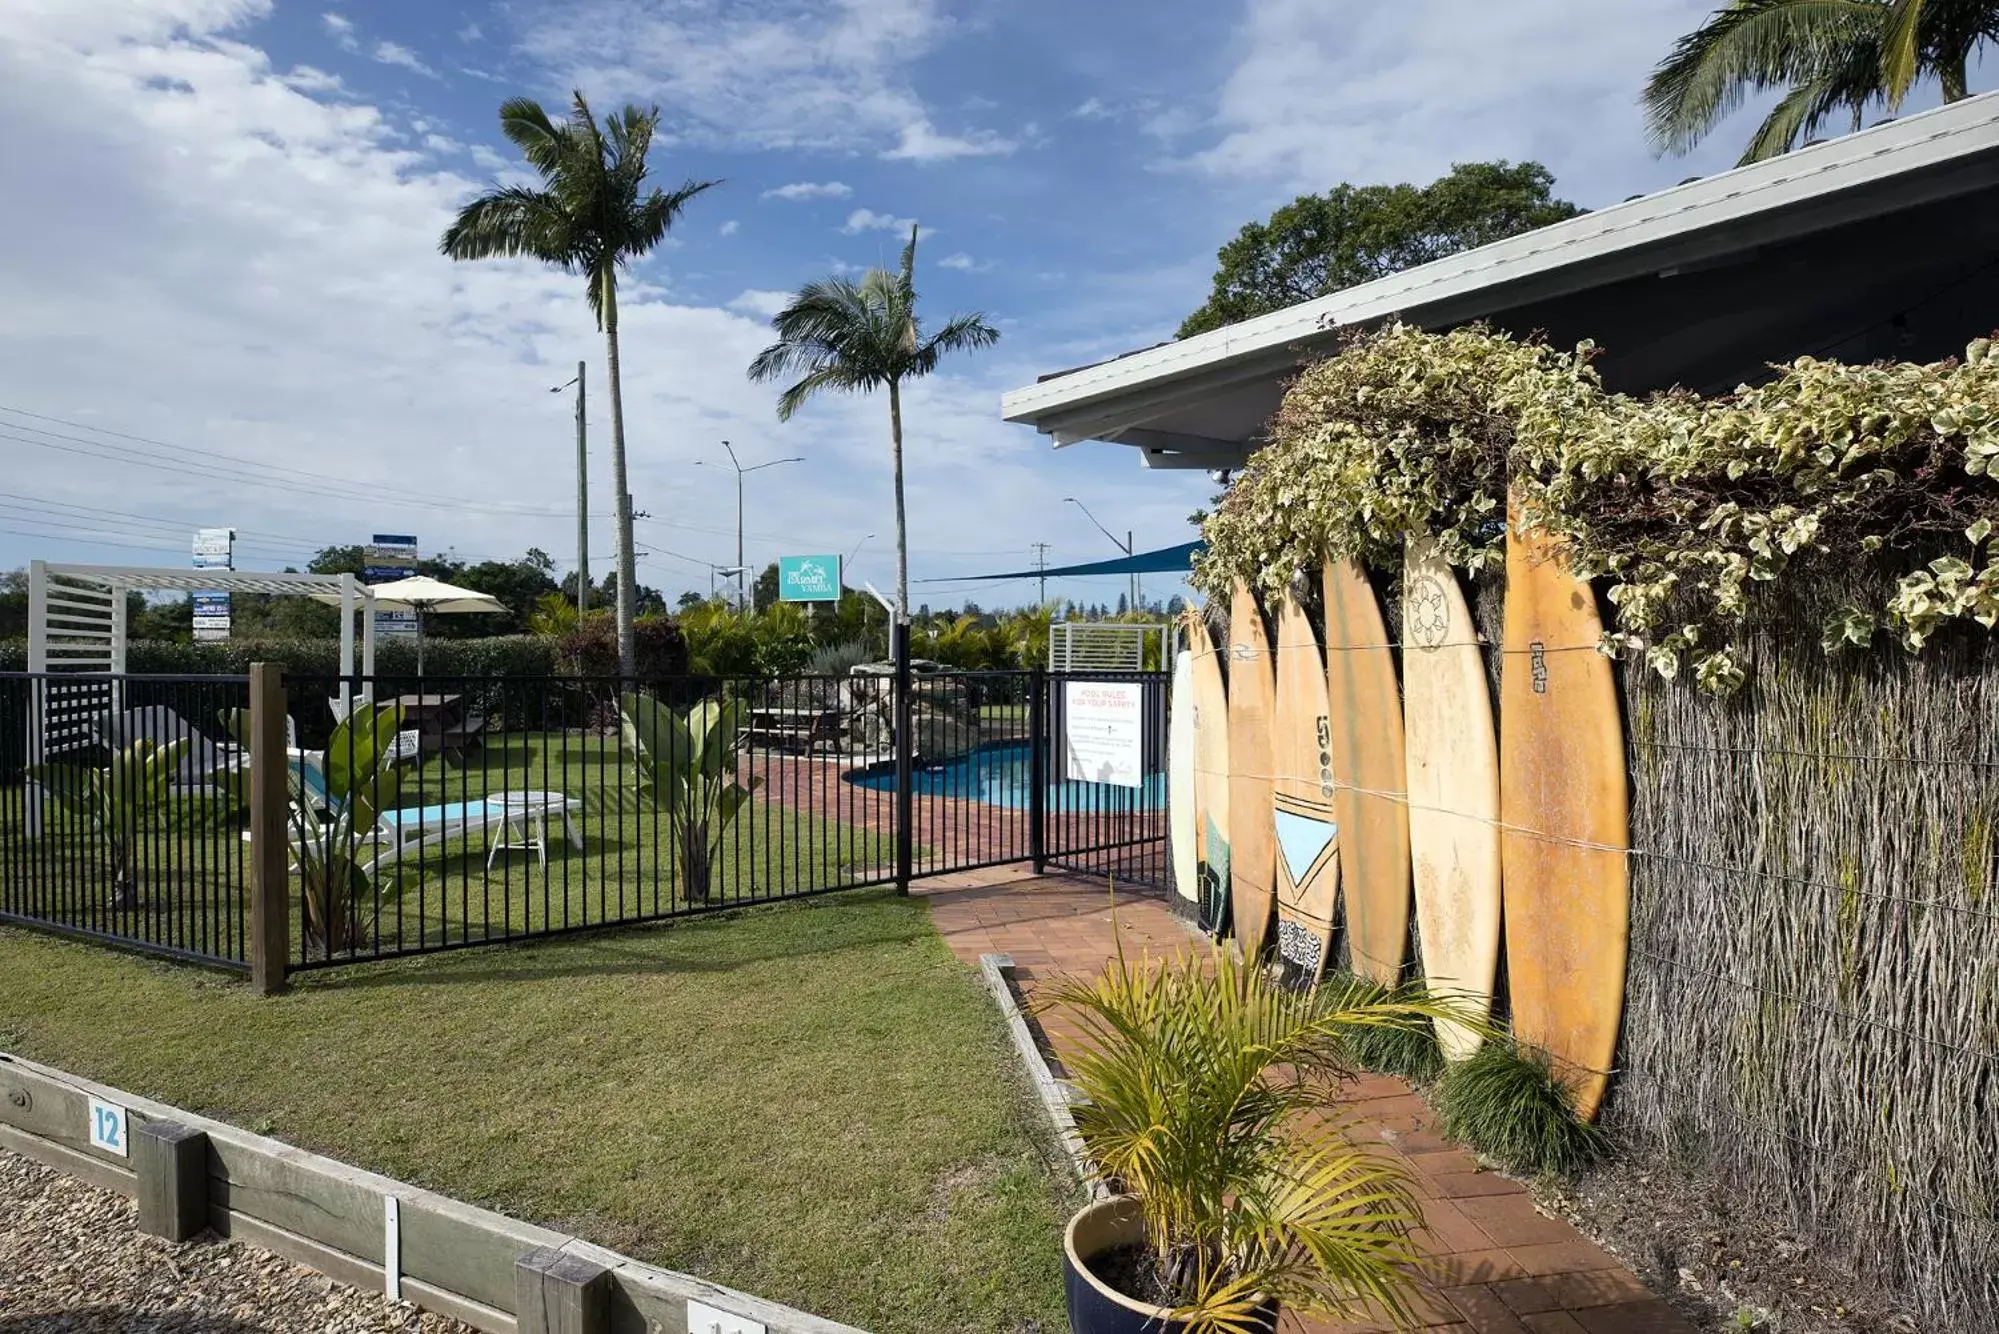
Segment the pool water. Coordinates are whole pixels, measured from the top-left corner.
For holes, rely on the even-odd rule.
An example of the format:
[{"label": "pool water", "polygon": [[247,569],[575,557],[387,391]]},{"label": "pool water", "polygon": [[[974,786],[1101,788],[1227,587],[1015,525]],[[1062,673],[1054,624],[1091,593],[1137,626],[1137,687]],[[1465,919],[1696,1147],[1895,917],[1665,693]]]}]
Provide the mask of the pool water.
[{"label": "pool water", "polygon": [[[1030,803],[1031,747],[1024,743],[1005,743],[980,747],[959,758],[934,767],[917,769],[912,786],[917,795],[961,798],[1001,807],[1026,809]],[[1046,809],[1052,813],[1105,813],[1163,809],[1166,802],[1166,775],[1147,774],[1145,786],[1137,790],[1109,784],[1069,780],[1052,782],[1047,787]],[[847,780],[870,790],[894,791],[895,777],[892,766],[852,772]]]}]

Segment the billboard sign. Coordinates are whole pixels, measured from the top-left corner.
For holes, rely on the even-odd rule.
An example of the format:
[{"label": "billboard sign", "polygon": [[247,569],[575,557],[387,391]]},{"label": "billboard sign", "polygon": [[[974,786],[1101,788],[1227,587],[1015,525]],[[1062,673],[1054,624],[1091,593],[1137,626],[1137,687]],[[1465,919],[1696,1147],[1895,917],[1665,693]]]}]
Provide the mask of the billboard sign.
[{"label": "billboard sign", "polygon": [[841,557],[836,554],[780,557],[778,563],[779,596],[781,601],[837,603],[841,594]]},{"label": "billboard sign", "polygon": [[[231,611],[230,594],[225,591],[197,591],[190,594],[193,637],[198,641],[228,640],[231,627]],[[234,529],[224,527],[199,529],[194,534],[191,547],[192,566],[197,569],[233,569]]]},{"label": "billboard sign", "polygon": [[[374,534],[363,552],[363,579],[371,585],[407,578],[415,573],[418,556],[418,541],[414,535]],[[378,610],[374,616],[377,636],[415,637],[418,628],[416,612]]]}]

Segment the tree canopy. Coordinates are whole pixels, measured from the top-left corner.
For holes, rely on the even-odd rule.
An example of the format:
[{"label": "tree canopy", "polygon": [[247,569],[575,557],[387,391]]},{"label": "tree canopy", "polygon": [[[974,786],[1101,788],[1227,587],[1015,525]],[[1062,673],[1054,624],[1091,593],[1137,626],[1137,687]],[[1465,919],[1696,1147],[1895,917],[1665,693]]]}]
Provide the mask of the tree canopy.
[{"label": "tree canopy", "polygon": [[1580,208],[1553,196],[1553,175],[1540,163],[1497,161],[1455,164],[1450,173],[1426,185],[1339,185],[1324,194],[1303,194],[1262,222],[1251,222],[1218,251],[1218,266],[1209,300],[1183,322],[1177,333],[1183,338],[1273,311],[1578,215]]}]

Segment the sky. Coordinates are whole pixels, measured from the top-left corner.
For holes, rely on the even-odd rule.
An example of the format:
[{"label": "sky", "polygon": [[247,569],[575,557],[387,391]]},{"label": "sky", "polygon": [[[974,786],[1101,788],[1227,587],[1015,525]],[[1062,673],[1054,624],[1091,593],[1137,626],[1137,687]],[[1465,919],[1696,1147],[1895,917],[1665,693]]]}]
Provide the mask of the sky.
[{"label": "sky", "polygon": [[[318,547],[414,532],[425,555],[507,559],[536,544],[571,571],[576,556],[573,398],[551,391],[587,363],[593,574],[608,570],[613,535],[604,350],[576,279],[527,262],[451,263],[436,248],[457,206],[493,184],[531,181],[497,128],[497,105],[511,95],[661,107],[653,170],[662,183],[721,181],[690,204],[665,246],[627,273],[621,294],[625,409],[642,581],[672,594],[710,588],[713,566],[735,564],[735,482],[721,440],[747,465],[800,455],[747,478],[745,554],[758,567],[782,554],[850,552],[849,581],[893,586],[893,532],[886,401],[827,397],[780,424],[773,389],[744,377],[784,296],[814,278],[893,263],[912,220],[922,225],[918,283],[929,319],[981,310],[1003,335],[995,348],[948,362],[905,400],[912,579],[919,604],[1031,602],[1033,583],[970,585],[963,577],[1031,565],[1038,542],[1056,566],[1117,554],[1070,497],[1143,549],[1190,541],[1186,517],[1212,490],[1203,474],[1143,472],[1127,449],[1094,443],[1064,448],[998,418],[999,395],[1040,375],[1160,341],[1205,298],[1218,245],[1295,194],[1347,182],[1429,181],[1460,160],[1536,158],[1552,168],[1560,195],[1591,208],[1730,166],[1747,131],[1741,116],[1688,158],[1656,159],[1646,147],[1635,97],[1650,67],[1714,0],[1508,0],[1232,0],[1070,0],[504,0],[496,4],[392,0],[10,0],[0,11],[0,116],[10,126],[0,222],[0,570],[32,559],[185,565],[194,527],[235,526],[239,568],[301,566]],[[1052,582],[1050,595],[1114,602],[1123,578]]]}]

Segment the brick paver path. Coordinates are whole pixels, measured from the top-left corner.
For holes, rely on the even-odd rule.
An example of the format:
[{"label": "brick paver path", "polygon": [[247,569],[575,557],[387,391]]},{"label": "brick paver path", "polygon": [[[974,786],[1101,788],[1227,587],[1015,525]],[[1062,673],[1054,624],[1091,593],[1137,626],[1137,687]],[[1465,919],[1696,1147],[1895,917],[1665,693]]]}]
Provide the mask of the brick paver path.
[{"label": "brick paver path", "polygon": [[[1353,1082],[1344,1112],[1354,1117],[1353,1132],[1407,1169],[1425,1218],[1417,1240],[1440,1268],[1417,1302],[1417,1327],[1438,1334],[1689,1334],[1691,1327],[1640,1283],[1626,1267],[1563,1221],[1540,1213],[1524,1184],[1480,1168],[1472,1155],[1435,1133],[1429,1108],[1402,1080],[1370,1075]],[[1036,878],[1015,867],[922,881],[917,891],[930,901],[936,926],[960,958],[973,965],[984,952],[1010,954],[1028,1000],[1053,977],[1097,972],[1112,956],[1119,936],[1129,957],[1148,952],[1159,958],[1200,944],[1157,895],[1120,890],[1114,919],[1106,885],[1058,875]],[[1286,1316],[1284,1334],[1354,1334],[1388,1327],[1369,1324],[1333,1325]],[[1057,1013],[1040,1017],[1057,1057],[1076,1034]]]}]

